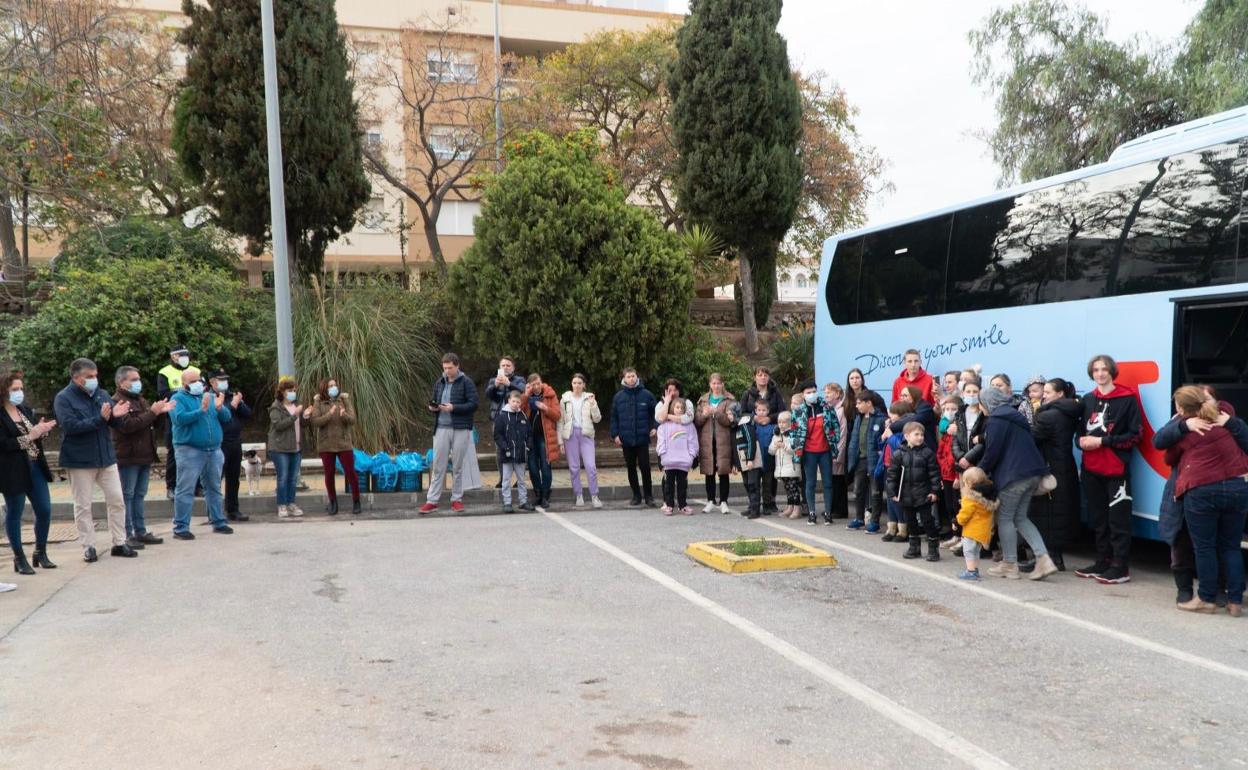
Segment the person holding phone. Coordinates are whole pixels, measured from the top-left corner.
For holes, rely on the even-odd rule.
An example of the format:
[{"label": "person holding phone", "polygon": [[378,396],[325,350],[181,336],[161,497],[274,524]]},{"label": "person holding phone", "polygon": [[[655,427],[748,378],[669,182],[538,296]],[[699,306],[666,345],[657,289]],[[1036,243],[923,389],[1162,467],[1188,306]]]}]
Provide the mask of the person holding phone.
[{"label": "person holding phone", "polygon": [[434,416],[433,463],[426,503],[418,510],[419,514],[427,514],[437,509],[444,489],[448,462],[452,470],[451,510],[458,513],[464,510],[462,499],[465,490],[480,487],[480,475],[472,437],[473,417],[479,403],[475,384],[460,368],[460,359],[456,354],[447,352],[442,359],[443,374],[434,384],[432,397],[427,408]]},{"label": "person holding phone", "polygon": [[[489,414],[491,425],[493,425],[502,406],[506,404],[510,392],[514,390],[523,392],[526,388],[526,379],[516,373],[515,361],[509,356],[502,356],[499,360],[495,377],[486,385],[485,393],[490,402],[490,410]],[[500,488],[502,484],[502,472],[500,467],[500,477],[494,488]]]},{"label": "person holding phone", "polygon": [[30,500],[35,522],[35,548],[32,558],[35,567],[42,569],[57,568],[46,555],[51,519],[49,484],[53,478],[43,448],[43,439],[56,426],[56,422],[45,419],[37,420],[32,410],[25,403],[21,372],[13,372],[0,379],[0,393],[3,397],[3,408],[0,412],[0,490],[4,497],[6,510],[5,523],[7,538],[14,556],[14,570],[19,574],[36,574],[24,554],[21,533],[21,523],[26,500]]}]

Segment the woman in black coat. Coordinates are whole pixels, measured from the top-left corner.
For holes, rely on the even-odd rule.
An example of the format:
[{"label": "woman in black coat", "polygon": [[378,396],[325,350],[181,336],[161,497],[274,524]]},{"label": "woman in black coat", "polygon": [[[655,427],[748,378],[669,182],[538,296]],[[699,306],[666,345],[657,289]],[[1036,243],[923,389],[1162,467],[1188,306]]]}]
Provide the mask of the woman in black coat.
[{"label": "woman in black coat", "polygon": [[55,426],[55,421],[36,420],[32,410],[24,404],[24,391],[20,373],[12,373],[0,379],[0,391],[3,395],[3,407],[0,411],[0,492],[4,497],[6,508],[5,525],[7,538],[14,553],[14,571],[20,574],[35,574],[27,560],[22,547],[21,522],[26,499],[30,499],[35,515],[35,531],[36,547],[33,557],[35,565],[46,570],[57,567],[46,556],[46,547],[50,528],[51,506],[48,484],[53,479],[42,447],[43,439]]},{"label": "woman in black coat", "polygon": [[1057,486],[1054,490],[1033,500],[1030,518],[1041,532],[1053,560],[1060,570],[1064,570],[1062,551],[1078,530],[1080,513],[1080,494],[1078,473],[1073,454],[1074,439],[1082,413],[1082,407],[1076,396],[1073,385],[1063,379],[1057,378],[1045,382],[1043,403],[1036,412],[1032,431],[1036,442],[1057,481]]}]

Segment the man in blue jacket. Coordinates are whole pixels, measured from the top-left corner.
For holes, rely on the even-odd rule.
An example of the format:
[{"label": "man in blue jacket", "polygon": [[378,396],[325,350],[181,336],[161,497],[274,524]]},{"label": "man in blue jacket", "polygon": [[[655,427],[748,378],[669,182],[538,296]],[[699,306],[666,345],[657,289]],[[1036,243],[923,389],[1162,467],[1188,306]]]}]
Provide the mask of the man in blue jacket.
[{"label": "man in blue jacket", "polygon": [[446,353],[442,360],[443,375],[435,383],[428,410],[435,415],[435,430],[433,442],[434,457],[426,503],[419,509],[418,513],[427,514],[437,509],[444,486],[448,462],[452,469],[451,509],[456,512],[464,511],[462,499],[465,490],[480,487],[479,471],[472,437],[473,419],[479,400],[475,384],[460,368],[460,359],[453,353]]},{"label": "man in blue jacket", "polygon": [[[623,369],[621,387],[614,396],[610,421],[610,434],[616,445],[621,447],[626,463],[629,482],[632,492],[631,507],[642,506],[643,498],[647,507],[656,507],[653,499],[649,455],[650,439],[657,434],[657,423],[655,419],[656,398],[644,386],[634,368]],[[639,484],[637,471],[640,466],[641,483]]]},{"label": "man in blue jacket", "polygon": [[75,521],[85,561],[95,563],[98,559],[91,500],[93,487],[98,485],[105,496],[109,534],[112,541],[111,555],[130,558],[139,554],[126,543],[124,498],[109,426],[119,427],[121,418],[129,413],[129,403],[114,404],[99,386],[97,365],[89,359],[80,358],[73,361],[70,368],[71,382],[54,398],[54,411],[62,436],[59,464],[69,472],[73,496]]},{"label": "man in blue jacket", "polygon": [[208,517],[215,533],[233,534],[222,512],[221,477],[224,459],[222,449],[223,429],[233,418],[224,392],[205,393],[205,385],[198,370],[188,370],[182,373],[183,388],[172,393],[171,398],[174,405],[171,415],[174,449],[179,470],[174,497],[173,538],[192,541],[195,537],[189,528],[197,480],[202,483]]}]

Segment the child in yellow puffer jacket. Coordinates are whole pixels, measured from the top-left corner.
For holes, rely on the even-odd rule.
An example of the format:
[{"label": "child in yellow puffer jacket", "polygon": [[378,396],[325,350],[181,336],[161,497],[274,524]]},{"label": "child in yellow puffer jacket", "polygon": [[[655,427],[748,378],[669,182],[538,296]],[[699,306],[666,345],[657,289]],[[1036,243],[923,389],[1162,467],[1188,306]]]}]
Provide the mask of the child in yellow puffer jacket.
[{"label": "child in yellow puffer jacket", "polygon": [[957,521],[962,529],[962,545],[966,568],[958,577],[964,580],[980,580],[980,575],[978,567],[980,550],[989,545],[992,538],[995,513],[999,505],[995,487],[984,470],[973,466],[964,472],[961,479],[961,503]]}]

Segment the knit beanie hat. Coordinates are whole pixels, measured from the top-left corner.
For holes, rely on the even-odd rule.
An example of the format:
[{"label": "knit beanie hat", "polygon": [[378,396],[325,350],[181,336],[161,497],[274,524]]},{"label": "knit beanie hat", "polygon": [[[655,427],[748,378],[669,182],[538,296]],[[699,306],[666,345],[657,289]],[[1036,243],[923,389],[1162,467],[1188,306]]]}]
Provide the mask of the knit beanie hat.
[{"label": "knit beanie hat", "polygon": [[999,390],[993,387],[989,387],[982,390],[980,394],[980,402],[989,413],[1002,406],[1008,405],[1011,400],[1010,395]]}]

